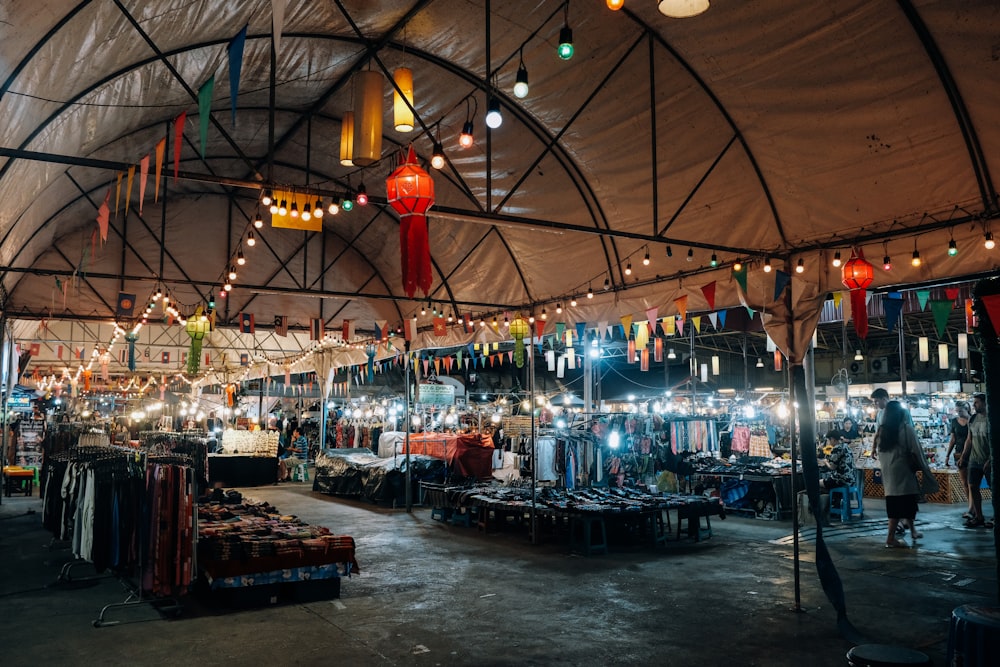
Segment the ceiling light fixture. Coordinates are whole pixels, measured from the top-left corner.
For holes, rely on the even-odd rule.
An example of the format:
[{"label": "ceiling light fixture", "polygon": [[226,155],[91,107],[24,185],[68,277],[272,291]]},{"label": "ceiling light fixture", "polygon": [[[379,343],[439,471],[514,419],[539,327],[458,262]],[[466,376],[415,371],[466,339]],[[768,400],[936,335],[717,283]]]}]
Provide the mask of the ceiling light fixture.
[{"label": "ceiling light fixture", "polygon": [[589,299],[593,299],[594,295],[594,294],[593,290],[591,286],[588,286],[587,298]]},{"label": "ceiling light fixture", "polygon": [[241,266],[245,265],[246,261],[242,249],[240,248],[237,253],[236,263]]},{"label": "ceiling light fixture", "polygon": [[265,206],[270,206],[273,200],[270,190],[264,190],[261,199],[261,203]]},{"label": "ceiling light fixture", "polygon": [[988,231],[984,233],[984,247],[989,250],[994,249],[996,244],[993,237],[992,232]]},{"label": "ceiling light fixture", "polygon": [[758,358],[758,359],[755,365],[756,368],[764,368],[764,364],[762,358]]},{"label": "ceiling light fixture", "polygon": [[628,260],[625,268],[624,273],[627,277],[628,276],[632,274],[632,267],[631,262],[632,261]]},{"label": "ceiling light fixture", "polygon": [[647,245],[643,260],[643,265],[645,266],[649,266],[651,261],[648,247]]},{"label": "ceiling light fixture", "polygon": [[661,14],[670,18],[689,18],[699,15],[709,9],[710,5],[710,0],[659,0],[658,5],[658,9]]},{"label": "ceiling light fixture", "polygon": [[354,111],[348,111],[343,114],[341,125],[341,131],[339,157],[340,164],[343,166],[353,166],[354,117]]},{"label": "ceiling light fixture", "polygon": [[340,209],[338,202],[332,200],[327,209],[328,213],[332,215],[336,215],[339,213]]},{"label": "ceiling light fixture", "polygon": [[574,54],[573,37],[572,29],[570,28],[568,19],[569,3],[567,0],[564,9],[564,26],[561,28],[559,36],[559,44],[557,48],[558,57],[563,60],[568,60],[572,58]]},{"label": "ceiling light fixture", "polygon": [[912,255],[911,264],[914,267],[919,267],[922,263],[919,251],[915,248]]},{"label": "ceiling light fixture", "polygon": [[621,9],[624,4],[624,0],[606,0],[607,8],[613,11],[617,11]]},{"label": "ceiling light fixture", "polygon": [[284,216],[288,214],[287,200],[282,199],[279,205],[278,209],[278,213],[280,216]]},{"label": "ceiling light fixture", "polygon": [[247,244],[250,248],[251,247],[255,246],[256,242],[256,240],[252,231],[249,231],[247,235]]},{"label": "ceiling light fixture", "polygon": [[231,281],[236,279],[237,275],[236,270],[234,266],[230,266],[228,274],[228,279]]},{"label": "ceiling light fixture", "polygon": [[742,260],[736,259],[738,260],[735,260],[732,266],[734,272],[739,272],[743,270],[743,265],[741,261]]},{"label": "ceiling light fixture", "polygon": [[322,218],[324,213],[324,207],[322,199],[317,199],[314,206],[313,211],[313,216],[317,218]]},{"label": "ceiling light fixture", "polygon": [[312,217],[312,211],[311,204],[307,201],[304,205],[303,210],[301,216],[304,221],[309,221]]},{"label": "ceiling light fixture", "polygon": [[384,78],[380,72],[371,70],[363,70],[355,74],[354,107],[354,136],[352,157],[354,165],[366,167],[376,163],[381,159],[383,111],[382,104],[384,97]]},{"label": "ceiling light fixture", "polygon": [[355,202],[360,206],[366,206],[368,202],[368,196],[363,181],[358,187],[356,193]]},{"label": "ceiling light fixture", "polygon": [[834,257],[832,261],[832,265],[839,268],[842,264],[841,253],[839,250],[835,252]]},{"label": "ceiling light fixture", "polygon": [[414,93],[413,88],[413,78],[412,71],[408,68],[403,67],[395,70],[393,74],[394,90],[394,127],[397,132],[411,132],[414,128],[414,115],[412,110]]},{"label": "ceiling light fixture", "polygon": [[263,227],[263,221],[261,216],[259,212],[256,215],[253,223],[255,228],[259,229]]},{"label": "ceiling light fixture", "polygon": [[470,102],[474,103],[478,111],[478,102],[476,97],[467,97],[466,100],[467,111],[466,120],[463,126],[462,131],[459,137],[459,144],[461,148],[470,148],[474,143],[474,126],[472,120],[473,115],[472,106]]},{"label": "ceiling light fixture", "polygon": [[343,198],[340,204],[341,209],[346,212],[352,211],[354,206],[354,202],[349,196],[344,198]]},{"label": "ceiling light fixture", "polygon": [[713,252],[712,256],[711,254],[710,264],[713,268],[718,266],[718,260],[717,255]]},{"label": "ceiling light fixture", "polygon": [[557,314],[561,314],[563,310],[561,303],[558,303],[556,308],[556,312]]},{"label": "ceiling light fixture", "polygon": [[438,141],[434,141],[431,161],[431,166],[435,169],[440,170],[445,166],[446,162],[442,144]]},{"label": "ceiling light fixture", "polygon": [[291,217],[295,218],[299,218],[299,211],[297,205],[297,203],[294,199],[290,208],[290,213]]},{"label": "ceiling light fixture", "polygon": [[576,307],[578,304],[576,297],[572,297],[570,301],[570,306],[572,307]]},{"label": "ceiling light fixture", "polygon": [[883,269],[886,271],[890,271],[892,267],[891,260],[889,255],[885,255],[883,258]]},{"label": "ceiling light fixture", "polygon": [[957,256],[958,250],[956,241],[952,238],[949,242],[948,247],[948,252],[947,250],[948,255],[952,257]]},{"label": "ceiling light fixture", "polygon": [[770,257],[766,257],[764,263],[763,267],[763,271],[766,273],[770,273],[772,269],[771,261]]},{"label": "ceiling light fixture", "polygon": [[862,353],[861,350],[856,350],[854,357],[854,361],[863,361],[864,358]]},{"label": "ceiling light fixture", "polygon": [[804,261],[801,257],[797,263],[795,269],[796,273],[800,273],[799,274],[803,273],[805,269],[804,265]]}]

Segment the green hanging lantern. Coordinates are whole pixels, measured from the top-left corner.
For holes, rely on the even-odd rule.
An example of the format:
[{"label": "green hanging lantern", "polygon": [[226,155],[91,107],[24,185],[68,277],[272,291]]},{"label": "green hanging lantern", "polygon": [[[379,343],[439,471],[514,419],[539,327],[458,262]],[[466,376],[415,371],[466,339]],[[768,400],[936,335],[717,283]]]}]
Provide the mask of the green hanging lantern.
[{"label": "green hanging lantern", "polygon": [[509,331],[515,343],[514,354],[514,360],[518,368],[524,367],[524,353],[525,349],[524,340],[530,333],[530,326],[527,320],[519,315],[509,323]]},{"label": "green hanging lantern", "polygon": [[186,331],[191,339],[191,344],[189,350],[187,364],[187,372],[193,375],[198,373],[200,368],[200,359],[202,348],[202,342],[206,334],[210,331],[211,325],[207,318],[203,314],[200,305],[191,317],[187,320]]}]

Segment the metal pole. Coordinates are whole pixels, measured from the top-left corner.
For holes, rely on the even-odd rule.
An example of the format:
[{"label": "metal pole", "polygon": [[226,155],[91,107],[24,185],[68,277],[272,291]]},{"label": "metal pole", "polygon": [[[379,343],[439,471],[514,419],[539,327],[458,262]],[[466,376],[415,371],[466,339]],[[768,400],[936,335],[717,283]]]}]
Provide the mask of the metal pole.
[{"label": "metal pole", "polygon": [[696,401],[698,368],[695,353],[695,345],[694,326],[690,321],[688,321],[690,345],[690,363],[689,367],[690,375],[689,384],[691,391],[691,414],[695,415]]},{"label": "metal pole", "polygon": [[409,352],[410,345],[408,341],[405,345],[405,389],[404,418],[406,430],[405,431],[405,463],[406,467],[405,476],[406,510],[408,513],[412,512],[411,473],[410,454],[410,428],[411,424],[410,409],[410,364],[411,360]]},{"label": "metal pole", "polygon": [[898,331],[900,366],[901,390],[903,396],[907,396],[906,356],[905,351],[904,334],[903,330],[902,319],[899,324]]},{"label": "metal pole", "polygon": [[534,328],[532,325],[530,334],[529,363],[529,394],[531,422],[532,471],[531,476],[532,491],[531,514],[531,538],[533,546],[538,543],[537,534],[536,507],[538,461],[535,412],[535,384],[534,341]]},{"label": "metal pole", "polygon": [[[789,361],[788,371],[789,421],[790,454],[791,462],[791,487],[794,506],[792,510],[793,516],[793,562],[794,584],[794,611],[802,611],[801,604],[801,583],[800,562],[798,501],[795,481],[798,473],[797,468],[797,454],[795,426],[796,422],[796,411],[795,404],[799,399],[795,394],[791,374],[791,365]],[[805,400],[805,396],[800,399]]]},{"label": "metal pole", "polygon": [[[2,435],[0,435],[0,472],[2,467],[7,465],[8,415],[8,399],[10,392],[9,388],[11,385],[9,376],[14,351],[12,346],[5,360],[4,354],[6,343],[6,310],[0,314],[0,363],[4,363],[4,367],[0,373],[0,377],[3,381],[2,394],[2,403],[0,403],[0,425],[2,425]],[[0,473],[0,483],[6,485],[6,480]],[[2,503],[3,489],[0,489],[0,506]]]}]

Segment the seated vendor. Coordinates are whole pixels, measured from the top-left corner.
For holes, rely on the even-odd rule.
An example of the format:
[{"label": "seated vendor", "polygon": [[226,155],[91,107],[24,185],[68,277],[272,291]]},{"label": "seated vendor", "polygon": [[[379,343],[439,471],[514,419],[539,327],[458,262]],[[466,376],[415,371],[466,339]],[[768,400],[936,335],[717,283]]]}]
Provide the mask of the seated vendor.
[{"label": "seated vendor", "polygon": [[279,458],[279,477],[284,481],[290,480],[291,476],[291,471],[295,469],[298,465],[306,463],[308,456],[308,441],[300,432],[298,428],[294,428],[290,440],[290,444],[285,447],[284,452]]},{"label": "seated vendor", "polygon": [[854,485],[856,481],[854,460],[852,452],[846,443],[841,440],[841,433],[836,430],[832,430],[826,434],[826,449],[830,450],[825,459],[825,463],[828,469],[820,471],[820,485],[823,490]]},{"label": "seated vendor", "polygon": [[851,417],[846,417],[843,421],[843,425],[839,432],[840,438],[844,440],[856,440],[862,438],[857,425]]}]

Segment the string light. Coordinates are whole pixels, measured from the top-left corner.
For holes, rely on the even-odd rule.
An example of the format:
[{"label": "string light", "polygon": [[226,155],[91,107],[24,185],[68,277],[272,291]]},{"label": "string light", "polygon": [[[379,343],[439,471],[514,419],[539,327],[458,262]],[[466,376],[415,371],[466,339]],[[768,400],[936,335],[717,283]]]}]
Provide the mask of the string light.
[{"label": "string light", "polygon": [[336,215],[340,212],[340,208],[339,204],[335,201],[331,201],[327,210],[331,215]]},{"label": "string light", "polygon": [[608,277],[606,277],[604,281],[603,286],[604,291],[606,291],[610,289],[610,281]]},{"label": "string light", "polygon": [[886,271],[890,271],[892,267],[891,265],[891,261],[889,256],[888,254],[883,257],[883,269]]},{"label": "string light", "polygon": [[438,141],[434,141],[431,163],[431,166],[435,169],[440,170],[445,166],[446,162],[442,144]]},{"label": "string light", "polygon": [[576,297],[572,297],[574,298],[571,298],[570,305],[572,307],[576,307],[578,304]]},{"label": "string light", "polygon": [[228,279],[231,281],[236,279],[237,275],[236,271],[234,266],[230,266],[228,274]]},{"label": "string light", "polygon": [[269,206],[273,203],[273,198],[270,190],[264,190],[262,195],[261,202],[264,206]]},{"label": "string light", "polygon": [[323,217],[324,207],[322,199],[317,199],[314,205],[313,212],[313,216],[319,219]]},{"label": "string light", "polygon": [[688,262],[692,262],[693,260],[693,249],[689,248],[687,254],[687,258],[686,258]]},{"label": "string light", "polygon": [[312,210],[311,205],[308,201],[304,205],[303,210],[301,216],[304,221],[309,221],[312,217]]},{"label": "string light", "polygon": [[522,99],[528,95],[529,91],[528,74],[523,61],[523,46],[519,54],[520,58],[519,66],[517,70],[513,90],[515,97]]},{"label": "string light", "polygon": [[241,266],[245,265],[246,261],[241,248],[240,247],[237,254],[236,263]]},{"label": "string light", "polygon": [[763,271],[766,273],[770,273],[772,269],[771,261],[770,257],[766,257],[764,263],[763,267]]},{"label": "string light", "polygon": [[994,249],[996,244],[993,237],[992,233],[988,230],[984,235],[984,247],[988,250]]},{"label": "string light", "polygon": [[710,263],[711,266],[714,267],[718,266],[718,260],[717,256],[714,252],[711,256]]},{"label": "string light", "polygon": [[359,206],[366,206],[368,202],[368,197],[365,186],[362,182],[358,188],[356,194],[355,200]]},{"label": "string light", "polygon": [[247,239],[246,241],[247,245],[251,247],[255,246],[256,242],[256,240],[252,231],[249,231],[247,235]]},{"label": "string light", "polygon": [[594,294],[593,290],[591,286],[588,286],[587,298],[589,299],[593,299],[594,298]]},{"label": "string light", "polygon": [[263,227],[263,221],[261,216],[259,212],[258,212],[255,217],[254,222],[254,227],[259,229]]},{"label": "string light", "polygon": [[628,260],[625,268],[624,273],[627,277],[628,276],[632,274],[632,267],[631,262],[632,261]]},{"label": "string light", "polygon": [[644,255],[643,264],[645,266],[649,266],[651,261],[648,246],[647,247]]},{"label": "string light", "polygon": [[839,268],[842,264],[841,253],[839,250],[835,252],[834,257],[832,261],[832,265]]},{"label": "string light", "polygon": [[796,273],[800,274],[804,272],[805,268],[803,259],[800,258],[797,263],[796,267],[795,268]]},{"label": "string light", "polygon": [[606,0],[606,4],[608,8],[613,11],[617,11],[621,9],[624,5],[624,0]]},{"label": "string light", "polygon": [[299,212],[297,202],[293,199],[290,210],[290,214],[292,218],[299,218]]},{"label": "string light", "polygon": [[922,263],[919,251],[915,248],[913,252],[911,261],[911,265],[915,267],[919,267]]},{"label": "string light", "polygon": [[557,314],[561,314],[563,310],[563,309],[560,302],[558,305],[557,303],[556,312]]},{"label": "string light", "polygon": [[958,254],[958,250],[956,242],[952,237],[949,242],[948,246],[948,250],[947,252],[949,256],[953,257]]},{"label": "string light", "polygon": [[738,259],[733,263],[733,271],[735,272],[739,272],[743,270],[743,266],[742,262]]},{"label": "string light", "polygon": [[279,215],[284,216],[288,214],[287,200],[282,199],[278,207],[278,211],[277,211]]}]

